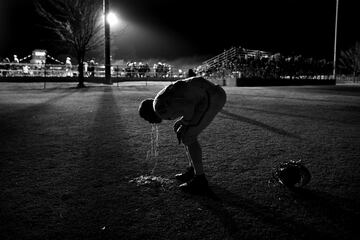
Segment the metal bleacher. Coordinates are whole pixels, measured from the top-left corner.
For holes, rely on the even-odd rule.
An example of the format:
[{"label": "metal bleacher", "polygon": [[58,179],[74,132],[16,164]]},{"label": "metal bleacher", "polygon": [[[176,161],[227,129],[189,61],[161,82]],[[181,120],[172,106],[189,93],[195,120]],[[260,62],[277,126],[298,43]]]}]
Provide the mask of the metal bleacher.
[{"label": "metal bleacher", "polygon": [[240,57],[255,56],[265,56],[267,57],[271,55],[269,52],[258,50],[253,50],[247,49],[240,47],[231,47],[230,49],[226,50],[225,50],[221,53],[203,62],[202,65],[205,68],[215,68],[222,67],[231,62],[236,58]]}]

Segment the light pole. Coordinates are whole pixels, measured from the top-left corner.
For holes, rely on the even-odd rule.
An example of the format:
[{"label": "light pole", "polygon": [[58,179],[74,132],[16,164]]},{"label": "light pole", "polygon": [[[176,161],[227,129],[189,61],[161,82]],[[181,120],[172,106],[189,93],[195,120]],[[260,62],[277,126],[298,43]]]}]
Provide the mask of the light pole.
[{"label": "light pole", "polygon": [[334,45],[334,50],[333,67],[333,77],[335,80],[336,82],[336,67],[337,51],[337,36],[338,20],[338,10],[339,0],[336,0],[336,9],[335,24],[335,28]]},{"label": "light pole", "polygon": [[109,0],[103,0],[104,19],[105,33],[105,53],[104,51],[105,57],[105,83],[110,84],[112,84],[111,75],[111,70],[110,51],[110,24],[108,20],[107,22],[107,17],[109,13]]}]

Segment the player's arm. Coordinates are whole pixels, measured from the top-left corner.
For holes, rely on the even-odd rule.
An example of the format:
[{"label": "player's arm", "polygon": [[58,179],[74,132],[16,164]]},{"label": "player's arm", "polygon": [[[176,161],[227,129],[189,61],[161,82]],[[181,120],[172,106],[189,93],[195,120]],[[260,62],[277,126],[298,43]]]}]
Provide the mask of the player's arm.
[{"label": "player's arm", "polygon": [[177,136],[177,137],[179,144],[181,144],[183,136],[187,131],[189,127],[192,123],[195,109],[195,104],[191,101],[188,100],[184,98],[177,98],[173,99],[173,107],[178,109],[181,113],[181,118],[175,122],[174,126],[174,130]]}]

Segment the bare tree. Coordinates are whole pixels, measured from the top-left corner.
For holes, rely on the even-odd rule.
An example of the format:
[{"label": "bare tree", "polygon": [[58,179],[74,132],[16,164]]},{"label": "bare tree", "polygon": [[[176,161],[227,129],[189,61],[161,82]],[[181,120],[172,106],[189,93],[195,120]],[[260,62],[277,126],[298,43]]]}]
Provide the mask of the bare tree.
[{"label": "bare tree", "polygon": [[78,69],[79,73],[78,80],[78,87],[84,87],[84,61],[86,53],[97,48],[103,44],[103,31],[102,0],[37,0],[36,4],[37,12],[48,21],[46,27],[55,32],[60,39],[62,41],[70,46],[78,62]]},{"label": "bare tree", "polygon": [[339,59],[339,67],[348,72],[350,72],[355,78],[360,72],[360,42],[357,42],[354,47],[351,48],[345,51],[341,51],[341,53]]}]

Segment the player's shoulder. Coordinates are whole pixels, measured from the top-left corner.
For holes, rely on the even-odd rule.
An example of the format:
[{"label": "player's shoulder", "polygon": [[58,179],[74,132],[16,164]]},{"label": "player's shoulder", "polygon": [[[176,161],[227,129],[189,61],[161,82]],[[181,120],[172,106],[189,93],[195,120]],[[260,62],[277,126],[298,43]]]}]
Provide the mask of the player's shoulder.
[{"label": "player's shoulder", "polygon": [[203,81],[207,81],[204,77],[198,76],[193,76],[195,77],[191,77],[183,80],[186,81],[190,83],[191,82]]},{"label": "player's shoulder", "polygon": [[193,76],[195,77],[184,78],[186,79],[181,79],[176,81],[172,84],[169,86],[179,87],[186,86],[192,83],[192,82],[203,81],[207,81],[206,79],[200,76]]},{"label": "player's shoulder", "polygon": [[182,80],[178,80],[176,81],[172,84],[174,88],[180,88],[186,86],[188,83],[187,79],[180,79]]},{"label": "player's shoulder", "polygon": [[157,97],[166,98],[170,97],[183,96],[187,93],[190,94],[190,92],[192,92],[194,86],[198,85],[197,82],[200,82],[205,80],[204,78],[200,77],[190,77],[192,78],[188,78],[175,81],[175,82],[170,84],[162,89],[157,95]]},{"label": "player's shoulder", "polygon": [[166,87],[164,92],[166,92],[168,94],[176,94],[176,93],[184,91],[187,87],[188,86],[188,82],[184,80],[179,80],[175,81],[175,82],[171,84]]},{"label": "player's shoulder", "polygon": [[169,98],[173,96],[176,89],[176,85],[177,86],[179,85],[175,82],[176,83],[172,83],[162,89],[157,93],[156,98],[156,99],[160,99]]}]

